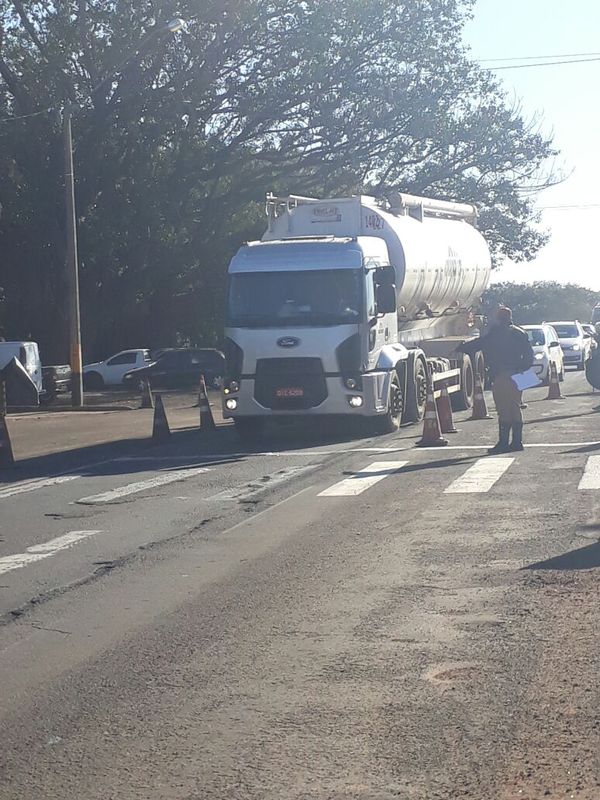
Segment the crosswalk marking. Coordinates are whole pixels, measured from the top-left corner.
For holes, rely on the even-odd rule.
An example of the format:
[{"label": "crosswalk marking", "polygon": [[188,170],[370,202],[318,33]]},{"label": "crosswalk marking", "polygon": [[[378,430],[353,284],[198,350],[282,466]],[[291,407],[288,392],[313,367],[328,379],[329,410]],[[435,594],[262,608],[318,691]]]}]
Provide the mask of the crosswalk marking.
[{"label": "crosswalk marking", "polygon": [[408,462],[406,461],[383,461],[373,463],[361,471],[354,473],[352,477],[343,480],[323,491],[317,496],[337,497],[342,496],[354,496],[358,495],[385,478],[401,470]]},{"label": "crosswalk marking", "polygon": [[48,487],[68,482],[81,477],[80,475],[63,475],[42,479],[26,481],[12,485],[4,489],[0,489],[0,499],[2,499]]},{"label": "crosswalk marking", "polygon": [[578,490],[589,490],[600,489],[600,456],[590,456],[587,461],[583,475],[578,486]]},{"label": "crosswalk marking", "polygon": [[90,505],[109,503],[127,496],[144,491],[184,480],[191,477],[211,471],[205,467],[184,469],[159,474],[149,479],[128,484],[106,492],[82,498],[75,502],[79,504]]},{"label": "crosswalk marking", "polygon": [[508,469],[514,461],[514,458],[497,458],[492,457],[479,460],[468,469],[463,475],[458,478],[449,486],[444,491],[445,494],[480,493],[488,492],[493,486]]},{"label": "crosswalk marking", "polygon": [[4,574],[52,556],[61,551],[69,548],[80,541],[102,532],[99,530],[84,530],[80,531],[72,531],[68,533],[44,543],[28,547],[24,553],[20,553],[0,558],[0,574]]}]

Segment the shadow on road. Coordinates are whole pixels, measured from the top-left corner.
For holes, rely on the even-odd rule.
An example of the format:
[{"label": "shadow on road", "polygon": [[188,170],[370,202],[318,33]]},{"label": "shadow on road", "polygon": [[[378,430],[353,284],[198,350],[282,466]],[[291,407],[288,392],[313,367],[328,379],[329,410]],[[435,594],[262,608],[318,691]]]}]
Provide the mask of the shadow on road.
[{"label": "shadow on road", "polygon": [[600,541],[592,544],[543,561],[532,564],[522,568],[528,570],[586,570],[600,567]]},{"label": "shadow on road", "polygon": [[[151,439],[128,439],[77,448],[55,453],[17,460],[14,466],[0,472],[0,485],[57,475],[80,474],[80,473],[102,475],[144,472],[154,469],[180,469],[212,463],[229,463],[242,460],[243,456],[236,452],[234,459],[230,457],[228,451],[233,452],[233,448],[223,447],[221,431],[200,434],[200,429],[174,431],[164,445],[153,444]],[[215,457],[214,450],[222,452]]]},{"label": "shadow on road", "polygon": [[[472,461],[478,460],[480,456],[476,455],[468,455],[466,456],[449,458],[435,461],[425,462],[421,464],[411,464],[407,465],[402,468],[402,474],[440,468],[457,465]],[[349,470],[344,472],[341,474],[351,476],[357,473]]]},{"label": "shadow on road", "polygon": [[588,453],[600,450],[600,442],[592,444],[586,445],[567,450],[562,451],[561,450],[562,454],[567,454]]},{"label": "shadow on road", "polygon": [[550,415],[533,419],[524,418],[524,424],[528,425],[536,423],[549,422],[553,422],[587,416],[596,413],[593,409],[589,411],[579,412],[573,414],[557,415]]}]

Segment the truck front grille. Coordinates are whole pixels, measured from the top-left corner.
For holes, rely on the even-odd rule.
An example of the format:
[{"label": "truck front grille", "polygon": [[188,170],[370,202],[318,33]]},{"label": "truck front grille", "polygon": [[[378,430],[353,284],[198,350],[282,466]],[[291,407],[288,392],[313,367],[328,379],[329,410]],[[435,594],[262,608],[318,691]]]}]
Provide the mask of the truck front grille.
[{"label": "truck front grille", "polygon": [[327,387],[322,362],[317,358],[275,358],[271,359],[258,359],[256,367],[254,398],[262,406],[276,410],[301,410],[319,406],[327,397]]}]

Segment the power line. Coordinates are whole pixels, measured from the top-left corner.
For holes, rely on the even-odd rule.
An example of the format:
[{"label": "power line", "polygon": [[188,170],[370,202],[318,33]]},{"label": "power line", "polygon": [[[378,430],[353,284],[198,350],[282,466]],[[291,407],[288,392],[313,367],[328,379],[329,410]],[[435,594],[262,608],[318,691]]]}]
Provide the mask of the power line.
[{"label": "power line", "polygon": [[568,64],[573,64],[595,62],[600,61],[600,57],[595,57],[591,58],[585,58],[569,60],[551,61],[522,64],[508,65],[496,67],[487,67],[485,68],[494,71],[528,68],[539,67],[552,66]]},{"label": "power line", "polygon": [[538,206],[536,210],[558,210],[587,209],[591,209],[600,208],[600,203],[592,203],[588,204],[572,204],[558,205]]},{"label": "power line", "polygon": [[55,108],[48,108],[40,111],[25,115],[0,118],[0,123],[16,121],[30,118],[38,116],[49,113],[55,110]]},{"label": "power line", "polygon": [[534,61],[550,59],[564,59],[590,57],[600,57],[600,52],[588,52],[584,53],[573,53],[561,54],[545,55],[516,57],[510,57],[482,59],[482,63],[492,63],[514,61]]}]

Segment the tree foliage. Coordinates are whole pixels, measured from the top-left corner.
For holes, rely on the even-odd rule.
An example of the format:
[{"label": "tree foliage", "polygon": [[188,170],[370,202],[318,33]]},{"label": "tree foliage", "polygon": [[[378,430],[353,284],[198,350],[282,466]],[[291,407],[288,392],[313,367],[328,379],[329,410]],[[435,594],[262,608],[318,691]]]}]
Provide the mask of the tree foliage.
[{"label": "tree foliage", "polygon": [[[5,326],[14,338],[31,335],[43,344],[46,357],[65,359],[63,178],[59,110],[67,99],[76,108],[74,126],[84,343],[87,356],[101,355],[122,346],[218,340],[227,260],[242,240],[262,233],[262,203],[266,190],[337,195],[365,190],[383,197],[392,189],[475,202],[482,208],[481,225],[496,257],[530,258],[545,240],[532,221],[531,193],[551,180],[552,143],[508,101],[491,76],[469,60],[460,36],[471,7],[471,0],[229,0],[75,0],[57,3],[1,0],[0,5],[0,237]],[[187,32],[172,37],[163,33],[165,21],[180,14],[187,22]]]},{"label": "tree foliage", "polygon": [[532,324],[554,320],[578,320],[585,323],[590,320],[593,307],[600,302],[600,293],[574,284],[560,284],[556,282],[538,282],[531,284],[520,284],[507,282],[493,285],[488,289],[483,298],[484,313],[489,314],[500,305],[506,305],[512,309],[516,324]]}]

